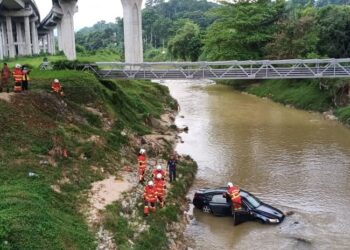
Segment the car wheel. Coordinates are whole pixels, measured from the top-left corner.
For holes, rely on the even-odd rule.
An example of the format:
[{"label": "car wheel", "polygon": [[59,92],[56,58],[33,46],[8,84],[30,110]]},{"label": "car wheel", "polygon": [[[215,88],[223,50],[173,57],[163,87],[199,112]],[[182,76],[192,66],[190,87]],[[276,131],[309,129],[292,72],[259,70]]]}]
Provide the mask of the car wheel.
[{"label": "car wheel", "polygon": [[202,208],[202,211],[205,213],[211,213],[211,210],[209,206],[208,205],[204,205]]}]

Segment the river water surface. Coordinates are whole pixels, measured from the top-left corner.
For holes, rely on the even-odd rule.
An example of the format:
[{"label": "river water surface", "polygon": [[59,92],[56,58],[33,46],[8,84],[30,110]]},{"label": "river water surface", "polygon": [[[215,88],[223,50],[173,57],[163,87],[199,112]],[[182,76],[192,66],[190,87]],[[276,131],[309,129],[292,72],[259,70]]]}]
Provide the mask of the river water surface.
[{"label": "river water surface", "polygon": [[294,215],[290,216],[280,225],[273,226],[250,222],[234,227],[230,218],[215,217],[194,209],[194,220],[187,226],[186,235],[193,240],[197,249],[350,249],[350,130],[336,122],[324,120],[321,115],[288,108],[270,101],[237,92],[230,87],[201,83],[172,81],[164,83],[170,88],[171,95],[177,99],[181,107],[177,122],[178,126],[189,125],[189,133],[181,135],[185,142],[177,146],[178,153],[191,155],[199,164],[198,174],[190,195],[199,188],[225,186],[227,182],[231,181],[254,194],[262,200],[284,211],[295,211]]}]

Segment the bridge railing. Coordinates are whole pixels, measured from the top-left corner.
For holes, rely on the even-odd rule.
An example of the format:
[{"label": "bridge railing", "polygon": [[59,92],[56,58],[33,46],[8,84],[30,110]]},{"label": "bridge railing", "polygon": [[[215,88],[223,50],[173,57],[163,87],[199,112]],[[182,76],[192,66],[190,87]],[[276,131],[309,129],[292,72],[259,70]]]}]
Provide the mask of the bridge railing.
[{"label": "bridge railing", "polygon": [[346,78],[350,77],[350,58],[343,58],[341,59],[303,59],[281,60],[238,61],[195,62],[149,62],[134,64],[118,62],[100,62],[90,65],[85,65],[85,69],[89,69],[95,72],[99,76],[103,78],[151,79],[243,79],[280,79],[303,78]]}]

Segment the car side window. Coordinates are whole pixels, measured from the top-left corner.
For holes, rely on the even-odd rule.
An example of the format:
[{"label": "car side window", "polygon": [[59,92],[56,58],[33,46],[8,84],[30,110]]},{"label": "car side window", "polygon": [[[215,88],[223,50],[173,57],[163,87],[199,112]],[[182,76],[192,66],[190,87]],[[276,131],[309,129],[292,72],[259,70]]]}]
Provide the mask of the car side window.
[{"label": "car side window", "polygon": [[224,198],[222,194],[218,194],[220,195],[214,195],[212,198],[211,202],[226,204],[227,203],[227,199],[225,197]]}]

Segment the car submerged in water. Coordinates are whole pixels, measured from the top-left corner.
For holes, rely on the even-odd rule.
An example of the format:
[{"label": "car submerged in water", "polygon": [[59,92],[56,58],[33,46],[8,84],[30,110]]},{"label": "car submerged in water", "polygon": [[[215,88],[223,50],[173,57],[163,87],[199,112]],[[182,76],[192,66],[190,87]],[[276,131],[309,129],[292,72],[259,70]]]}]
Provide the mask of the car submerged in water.
[{"label": "car submerged in water", "polygon": [[279,224],[284,220],[285,216],[283,212],[269,205],[264,203],[250,193],[246,191],[241,189],[240,193],[242,201],[242,209],[232,213],[231,206],[231,201],[223,196],[226,192],[226,188],[214,188],[216,189],[205,188],[197,191],[194,196],[193,201],[194,206],[199,209],[206,213],[210,213],[219,216],[233,216],[234,220],[234,225],[237,225],[247,221],[257,221],[264,224]]}]

